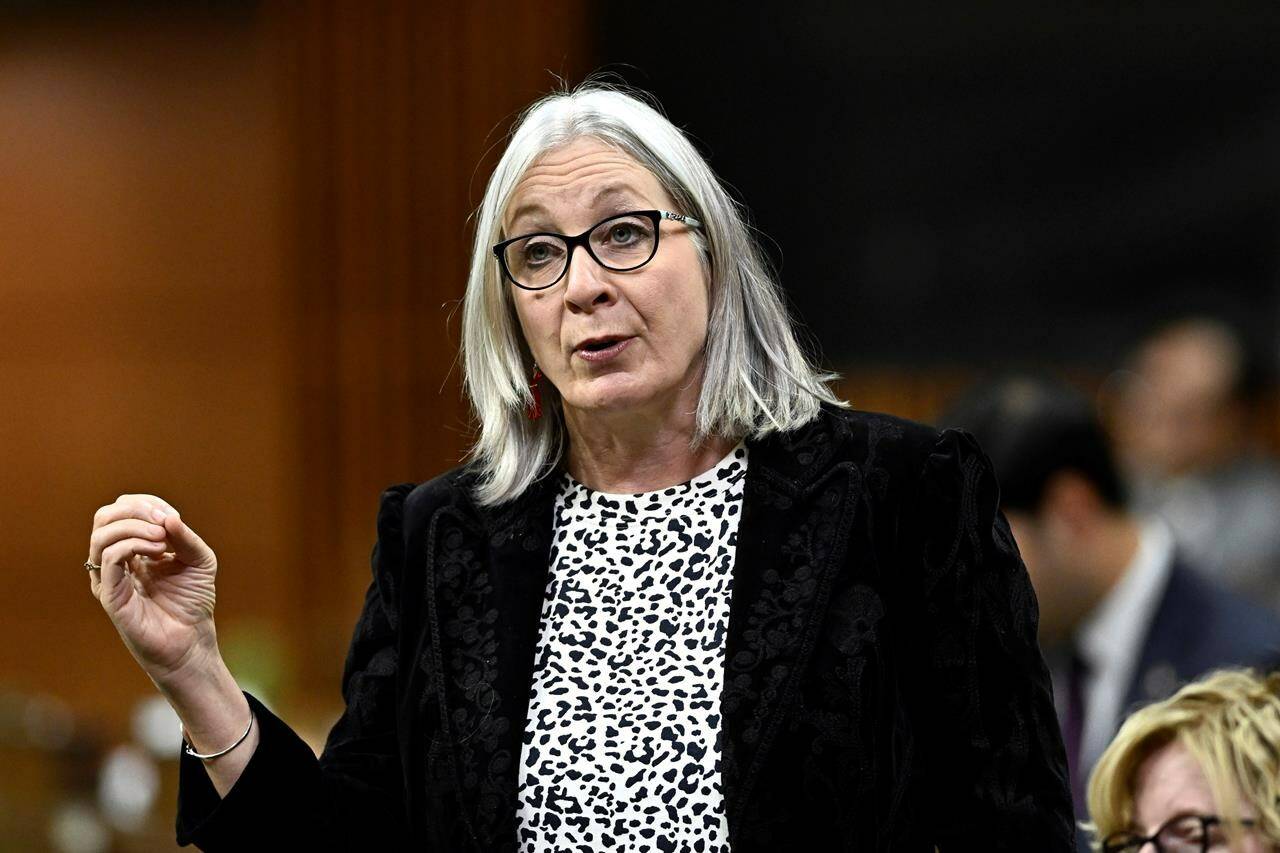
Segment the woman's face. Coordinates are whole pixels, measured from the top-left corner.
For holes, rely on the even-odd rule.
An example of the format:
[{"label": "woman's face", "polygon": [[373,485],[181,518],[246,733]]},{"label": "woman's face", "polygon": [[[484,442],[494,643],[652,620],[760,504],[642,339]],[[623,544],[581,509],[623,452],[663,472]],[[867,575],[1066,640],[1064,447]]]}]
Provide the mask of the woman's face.
[{"label": "woman's face", "polygon": [[[1134,824],[1142,835],[1152,834],[1168,821],[1180,815],[1220,815],[1207,779],[1194,758],[1180,743],[1174,741],[1150,755],[1139,767],[1135,776]],[[1238,846],[1230,847],[1225,842],[1226,834],[1218,830],[1211,838],[1221,838],[1218,846],[1210,845],[1209,850],[1239,853],[1265,853],[1271,849],[1255,832],[1245,832]],[[1247,804],[1242,808],[1243,818],[1255,815]],[[1143,851],[1154,849],[1149,843]]]},{"label": "woman's face", "polygon": [[[510,284],[521,329],[538,366],[559,391],[568,417],[591,413],[647,413],[694,412],[700,390],[708,315],[708,286],[696,245],[684,224],[663,221],[655,257],[642,267],[627,273],[603,269],[579,246],[573,251],[567,274],[555,285],[542,291],[527,291]],[[504,234],[513,237],[541,230],[576,236],[611,215],[637,210],[668,210],[680,213],[655,176],[629,156],[595,139],[583,138],[547,152],[529,168],[515,190],[503,221]]]}]

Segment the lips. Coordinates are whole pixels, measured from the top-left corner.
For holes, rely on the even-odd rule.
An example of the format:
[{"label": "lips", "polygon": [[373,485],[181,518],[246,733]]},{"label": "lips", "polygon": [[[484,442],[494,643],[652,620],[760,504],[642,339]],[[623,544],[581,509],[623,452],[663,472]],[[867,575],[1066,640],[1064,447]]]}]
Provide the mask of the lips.
[{"label": "lips", "polygon": [[575,347],[574,355],[586,361],[597,363],[604,362],[616,357],[629,345],[633,338],[621,335],[613,335],[611,336],[600,336],[589,338],[581,342]]}]

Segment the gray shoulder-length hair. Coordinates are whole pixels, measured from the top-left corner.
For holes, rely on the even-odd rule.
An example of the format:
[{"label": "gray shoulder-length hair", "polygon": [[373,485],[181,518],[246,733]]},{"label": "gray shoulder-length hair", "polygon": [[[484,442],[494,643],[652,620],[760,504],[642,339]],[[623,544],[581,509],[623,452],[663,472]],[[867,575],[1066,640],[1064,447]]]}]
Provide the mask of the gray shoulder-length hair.
[{"label": "gray shoulder-length hair", "polygon": [[533,361],[516,319],[509,286],[504,280],[490,248],[503,239],[501,219],[515,189],[528,168],[545,152],[585,136],[616,146],[654,174],[682,213],[702,221],[702,231],[693,231],[709,282],[709,315],[702,389],[696,413],[694,446],[711,436],[741,439],[797,428],[816,417],[821,401],[841,406],[827,385],[836,376],[818,370],[801,347],[775,282],[740,208],[687,137],[651,105],[615,87],[591,81],[575,89],[542,97],[523,113],[490,180],[476,216],[476,230],[463,309],[462,352],[465,386],[479,422],[479,433],[470,456],[479,473],[475,494],[481,505],[496,505],[515,498],[557,466],[567,443],[558,394],[543,382],[544,417],[532,421],[527,415]]}]

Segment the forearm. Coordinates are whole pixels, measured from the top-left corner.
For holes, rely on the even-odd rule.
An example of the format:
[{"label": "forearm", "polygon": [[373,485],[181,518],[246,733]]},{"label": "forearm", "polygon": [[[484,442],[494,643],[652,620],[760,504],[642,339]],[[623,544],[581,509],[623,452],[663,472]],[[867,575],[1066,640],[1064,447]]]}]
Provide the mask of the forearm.
[{"label": "forearm", "polygon": [[[217,752],[236,742],[244,733],[251,715],[250,707],[243,693],[223,661],[219,658],[207,671],[158,683],[159,689],[181,720],[188,743],[197,753]],[[238,780],[255,752],[259,741],[259,727],[254,725],[243,742],[225,754],[202,763],[218,795],[224,798]]]}]

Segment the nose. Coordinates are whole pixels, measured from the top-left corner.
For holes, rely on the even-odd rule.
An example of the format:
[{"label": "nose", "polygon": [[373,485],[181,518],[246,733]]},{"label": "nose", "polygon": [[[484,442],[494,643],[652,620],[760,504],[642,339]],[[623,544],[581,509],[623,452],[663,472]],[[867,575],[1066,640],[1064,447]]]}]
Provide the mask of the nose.
[{"label": "nose", "polygon": [[616,299],[617,293],[613,284],[608,280],[609,273],[594,260],[583,246],[575,246],[569,258],[569,265],[565,277],[564,301],[570,313],[590,313],[599,307],[613,303]]}]

